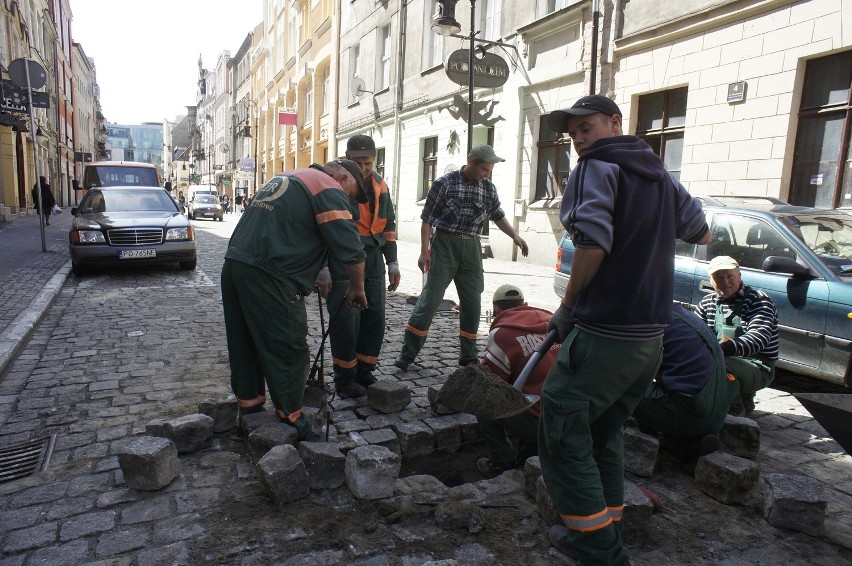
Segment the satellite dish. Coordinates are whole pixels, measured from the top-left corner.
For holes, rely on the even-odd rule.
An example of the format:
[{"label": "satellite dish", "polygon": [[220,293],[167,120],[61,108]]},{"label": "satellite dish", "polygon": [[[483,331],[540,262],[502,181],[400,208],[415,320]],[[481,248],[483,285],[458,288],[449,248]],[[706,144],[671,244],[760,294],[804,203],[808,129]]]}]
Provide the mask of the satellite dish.
[{"label": "satellite dish", "polygon": [[[8,69],[11,80],[20,88],[24,89],[28,88],[35,89],[41,89],[46,83],[47,77],[45,69],[37,62],[33,60],[19,58],[10,62]],[[29,74],[29,82],[27,79],[27,74]]]},{"label": "satellite dish", "polygon": [[372,91],[366,90],[366,86],[364,80],[359,77],[353,77],[350,83],[350,94],[353,99],[359,98],[363,93],[372,93]]},{"label": "satellite dish", "polygon": [[452,164],[447,165],[444,171],[444,175],[458,170],[458,167],[454,164],[450,163]]},{"label": "satellite dish", "polygon": [[220,147],[220,151],[224,153],[226,153],[230,152],[230,148],[227,143],[222,143]]}]

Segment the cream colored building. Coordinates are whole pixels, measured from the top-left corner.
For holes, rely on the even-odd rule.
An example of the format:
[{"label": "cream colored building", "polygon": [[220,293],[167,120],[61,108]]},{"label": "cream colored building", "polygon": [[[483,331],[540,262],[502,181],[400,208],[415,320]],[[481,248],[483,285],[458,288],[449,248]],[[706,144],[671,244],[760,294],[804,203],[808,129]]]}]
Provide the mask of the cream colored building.
[{"label": "cream colored building", "polygon": [[[658,0],[600,1],[596,27],[592,0],[477,0],[476,36],[499,41],[507,45],[488,48],[509,63],[509,80],[500,88],[475,90],[476,109],[484,115],[472,131],[475,143],[490,142],[507,161],[495,166],[494,177],[505,212],[531,246],[530,258],[520,258],[510,241],[492,227],[486,251],[500,258],[552,265],[562,230],[558,215],[562,184],[577,160],[569,141],[547,129],[547,114],[591,92],[612,96],[625,113],[625,132],[641,136],[660,152],[668,167],[692,193],[773,196],[795,203],[834,207],[852,205],[852,172],[849,168],[850,78],[852,71],[852,3],[842,0],[699,0],[671,3]],[[467,88],[450,82],[444,68],[450,52],[467,46],[464,39],[436,36],[429,28],[435,0],[393,1],[354,0],[341,3],[337,137],[341,145],[353,134],[368,133],[376,139],[384,173],[396,199],[400,239],[418,242],[421,206],[431,179],[464,164],[467,135],[466,112]],[[455,5],[462,36],[469,34],[469,3],[462,0]],[[593,31],[597,29],[598,50],[592,50]]]}]

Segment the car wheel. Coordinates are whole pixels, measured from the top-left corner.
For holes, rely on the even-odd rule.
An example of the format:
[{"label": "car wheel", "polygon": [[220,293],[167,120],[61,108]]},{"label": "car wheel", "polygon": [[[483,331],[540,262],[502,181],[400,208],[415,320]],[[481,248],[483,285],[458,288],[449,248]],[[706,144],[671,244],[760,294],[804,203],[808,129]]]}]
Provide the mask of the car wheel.
[{"label": "car wheel", "polygon": [[186,271],[191,270],[195,270],[197,266],[197,258],[192,259],[194,260],[184,262],[180,262],[179,265],[180,269]]},{"label": "car wheel", "polygon": [[194,220],[194,217],[192,211],[189,211],[187,216],[190,220]]}]

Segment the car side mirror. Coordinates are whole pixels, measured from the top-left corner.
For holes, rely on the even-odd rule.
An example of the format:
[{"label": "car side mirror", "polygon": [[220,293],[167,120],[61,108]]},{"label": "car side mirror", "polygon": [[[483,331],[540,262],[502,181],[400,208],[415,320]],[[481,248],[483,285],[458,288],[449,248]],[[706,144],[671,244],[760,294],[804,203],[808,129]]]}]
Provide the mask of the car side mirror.
[{"label": "car side mirror", "polygon": [[77,191],[82,189],[78,181],[79,180],[73,179],[72,182],[72,186],[73,190]]},{"label": "car side mirror", "polygon": [[792,258],[780,256],[768,256],[764,261],[762,265],[762,269],[767,272],[786,273],[791,275],[795,278],[802,278],[811,279],[815,277],[808,267],[803,266],[797,262]]},{"label": "car side mirror", "polygon": [[171,192],[172,188],[172,184],[170,181],[166,181],[164,187],[167,191]]},{"label": "car side mirror", "polygon": [[79,212],[79,208],[77,207],[72,207],[71,212],[72,216],[77,216]]}]

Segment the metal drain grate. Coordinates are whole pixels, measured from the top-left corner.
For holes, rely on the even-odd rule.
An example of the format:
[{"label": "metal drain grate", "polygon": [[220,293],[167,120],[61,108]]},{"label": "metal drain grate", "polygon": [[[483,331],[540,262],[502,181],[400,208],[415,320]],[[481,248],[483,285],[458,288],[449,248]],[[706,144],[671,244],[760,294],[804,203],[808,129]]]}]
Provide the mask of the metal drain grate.
[{"label": "metal drain grate", "polygon": [[6,447],[0,448],[0,483],[8,482],[46,470],[55,442],[56,435],[52,434],[48,437]]}]

